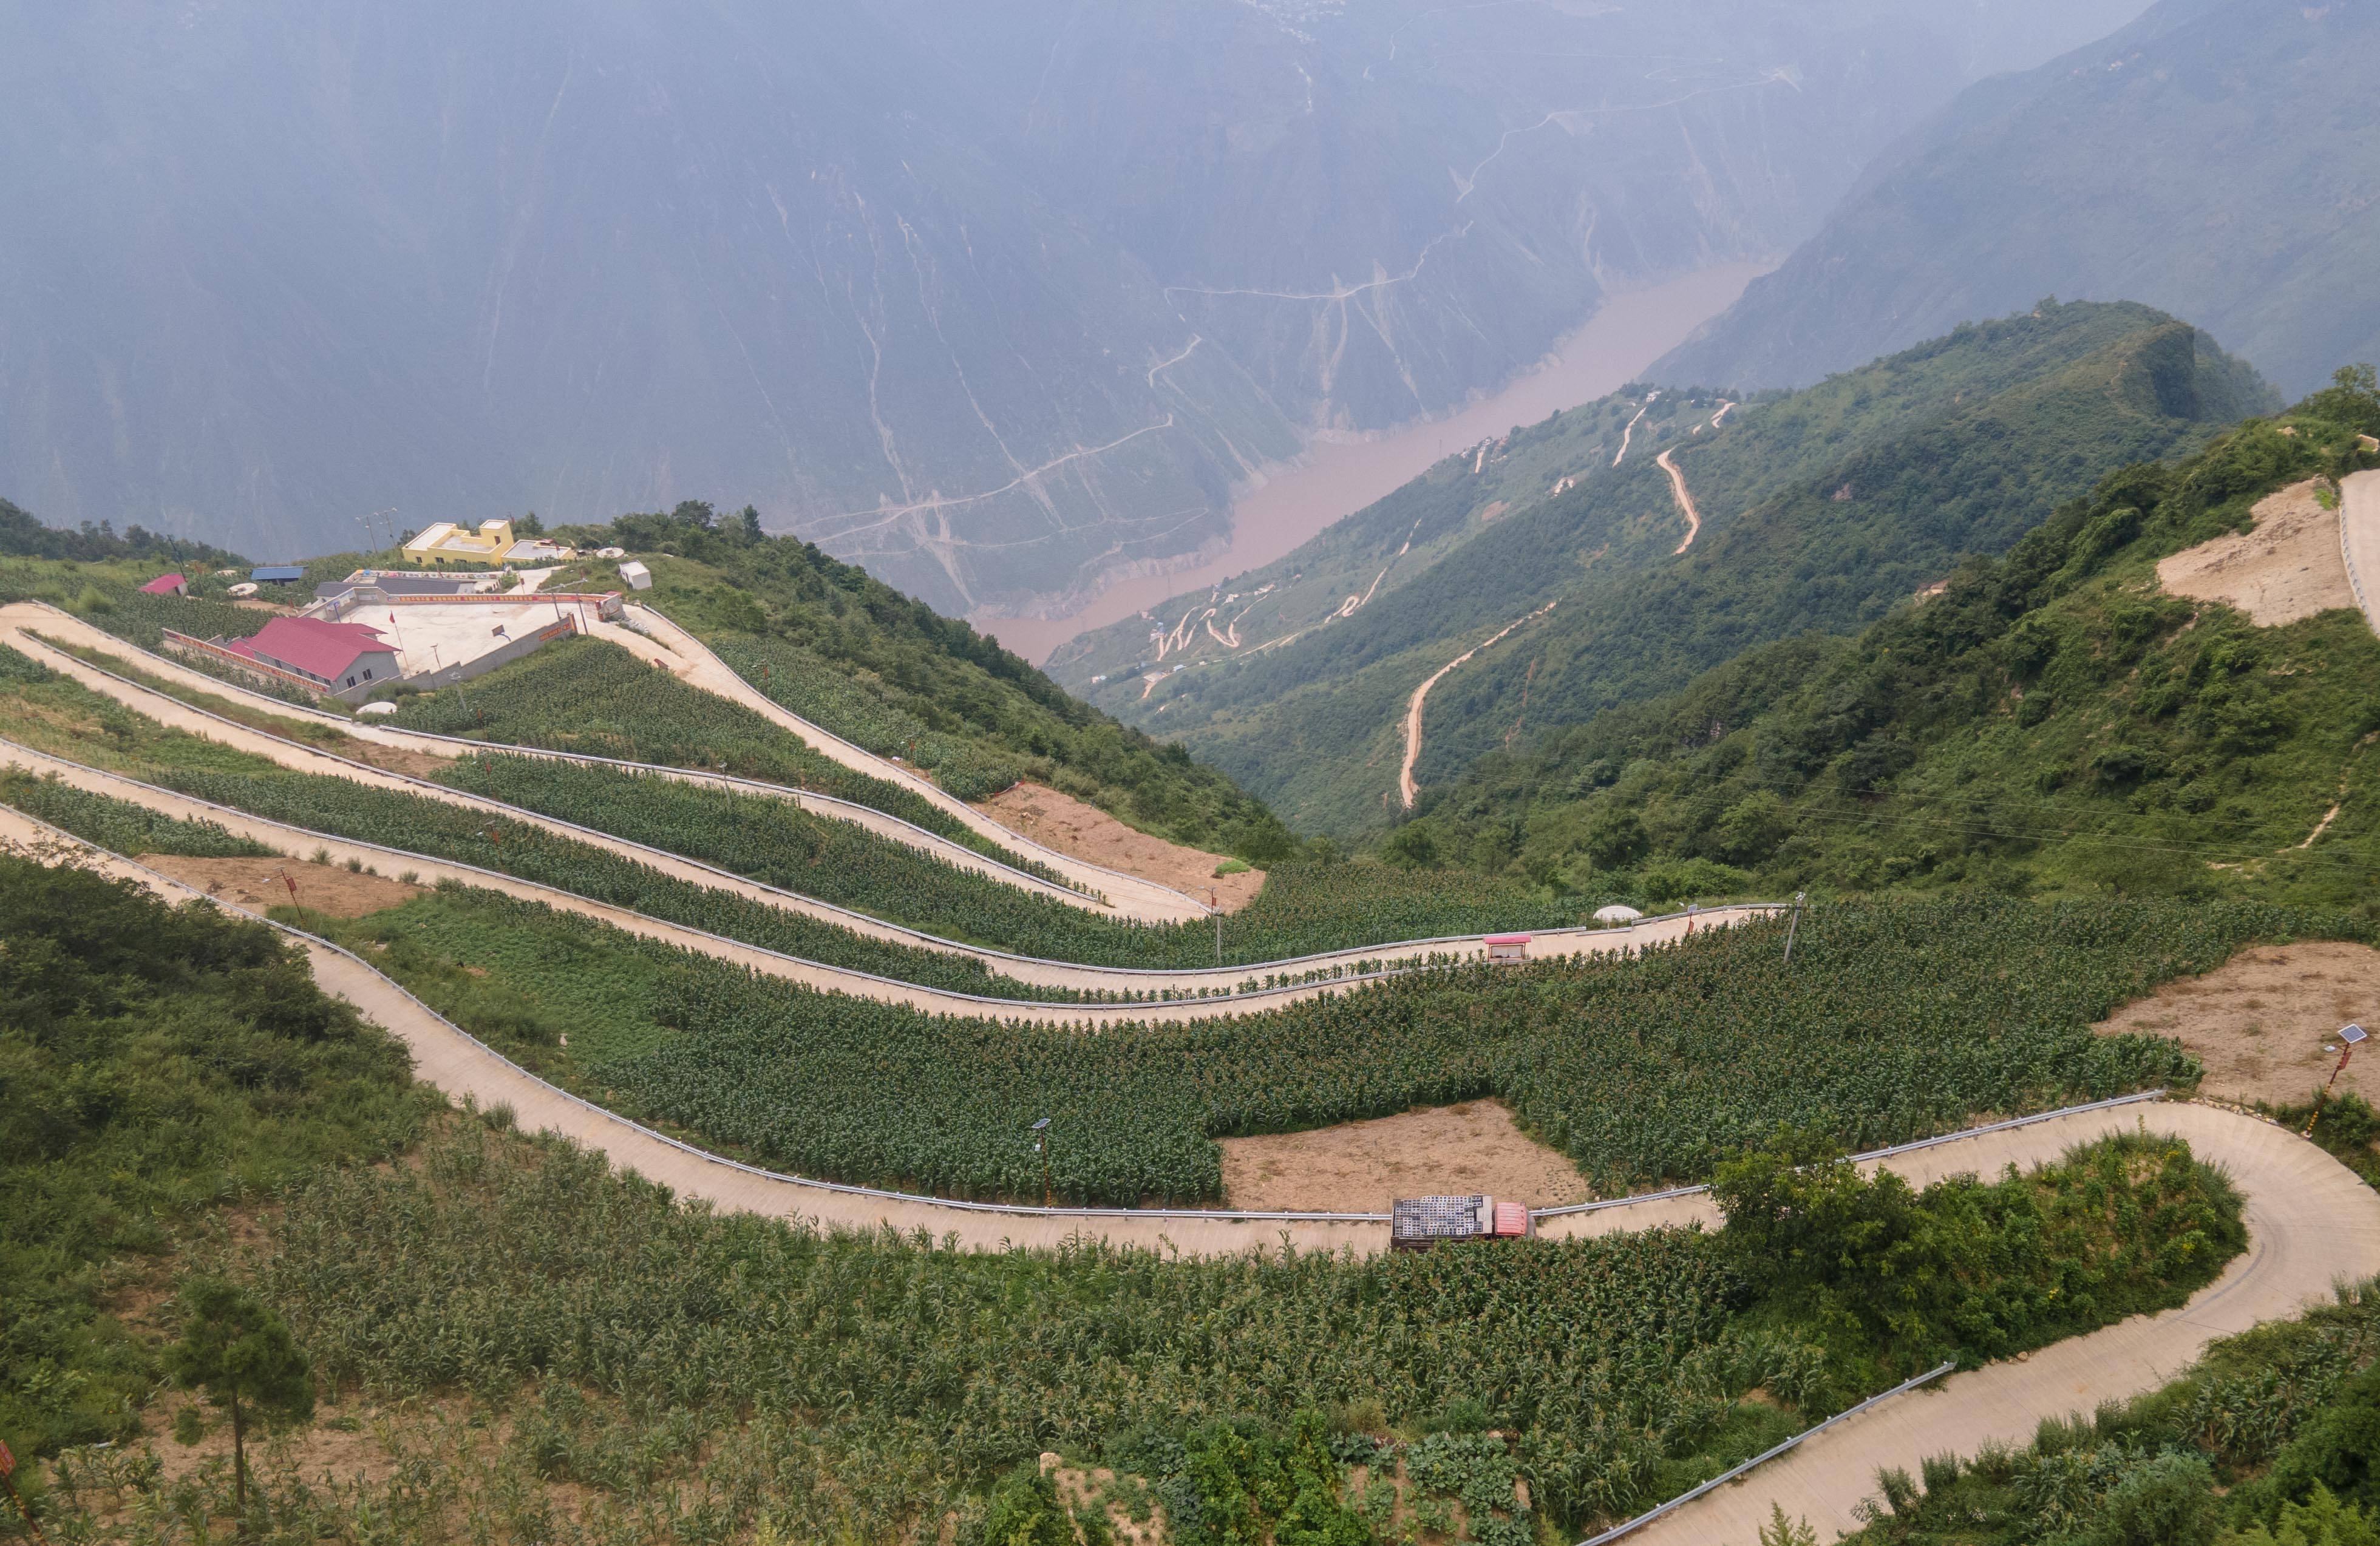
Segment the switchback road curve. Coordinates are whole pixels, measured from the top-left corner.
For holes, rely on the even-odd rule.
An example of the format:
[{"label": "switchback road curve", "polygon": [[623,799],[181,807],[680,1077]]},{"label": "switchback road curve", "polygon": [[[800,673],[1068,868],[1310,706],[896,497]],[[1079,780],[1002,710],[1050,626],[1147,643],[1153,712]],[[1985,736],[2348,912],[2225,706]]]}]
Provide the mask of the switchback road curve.
[{"label": "switchback road curve", "polygon": [[[2244,1199],[2249,1249],[2183,1307],[2105,1328],[2015,1360],[1953,1376],[1834,1428],[1783,1459],[1649,1526],[1629,1539],[1655,1546],[1752,1546],[1773,1505],[1826,1531],[1851,1528],[1881,1466],[1915,1469],[1925,1456],[2027,1440],[2040,1421],[2148,1391],[2176,1375],[2216,1340],[2322,1303],[2338,1284],[2380,1275],[2380,1195],[2313,1144],[2275,1125],[2219,1107],[2160,1103],[2097,1110],[1974,1135],[1876,1162],[1920,1186],[1956,1173],[1991,1174],[2054,1160],[2073,1145],[2131,1130],[2173,1136],[2224,1170]],[[919,1200],[897,1200],[761,1173],[673,1141],[561,1093],[474,1042],[363,961],[317,941],[306,943],[318,982],[412,1049],[418,1075],[452,1098],[510,1105],[523,1129],[554,1131],[686,1197],[739,1211],[836,1227],[917,1229],[971,1249],[1047,1246],[1092,1236],[1116,1245],[1209,1256],[1282,1245],[1373,1253],[1387,1246],[1386,1224],[1374,1219],[1285,1218],[1227,1220],[1178,1212],[1148,1216],[1099,1210],[969,1209]],[[1658,1198],[1544,1220],[1543,1233],[1563,1237],[1719,1222],[1706,1194]],[[0,809],[0,838],[75,848],[74,862],[137,879],[170,897],[197,892]]]}]

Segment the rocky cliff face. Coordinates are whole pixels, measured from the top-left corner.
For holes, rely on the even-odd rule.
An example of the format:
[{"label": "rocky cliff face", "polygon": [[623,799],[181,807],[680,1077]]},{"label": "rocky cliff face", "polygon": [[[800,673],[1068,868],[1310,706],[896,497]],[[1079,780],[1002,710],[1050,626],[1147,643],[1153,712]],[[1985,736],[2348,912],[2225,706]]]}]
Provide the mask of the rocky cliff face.
[{"label": "rocky cliff face", "polygon": [[566,521],[696,497],[744,503],[951,611],[1026,608],[1218,537],[1233,481],[1323,426],[1373,429],[1442,408],[1531,363],[1619,282],[1783,248],[1807,233],[1872,151],[2021,43],[2022,13],[2054,31],[2105,20],[2041,0],[1903,19],[1880,0],[1827,0],[1785,21],[1749,0],[1678,14],[1550,4],[1449,11],[1415,3],[1347,10],[1326,0],[1168,0],[1163,6],[890,0],[844,6],[337,0],[232,6],[137,3],[91,12],[23,7],[0,19],[0,444],[13,496],[50,519],[131,521],[283,555],[351,544],[359,513],[394,504],[409,525],[524,510]]}]

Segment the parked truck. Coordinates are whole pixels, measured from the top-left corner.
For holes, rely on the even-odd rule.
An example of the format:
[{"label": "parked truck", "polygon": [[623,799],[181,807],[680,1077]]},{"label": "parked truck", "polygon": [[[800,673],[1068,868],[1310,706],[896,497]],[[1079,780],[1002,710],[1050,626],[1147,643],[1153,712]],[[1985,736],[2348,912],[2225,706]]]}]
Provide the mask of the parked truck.
[{"label": "parked truck", "polygon": [[1525,1204],[1497,1200],[1485,1194],[1398,1199],[1391,1206],[1391,1250],[1418,1250],[1452,1241],[1520,1238],[1534,1234],[1534,1222]]}]

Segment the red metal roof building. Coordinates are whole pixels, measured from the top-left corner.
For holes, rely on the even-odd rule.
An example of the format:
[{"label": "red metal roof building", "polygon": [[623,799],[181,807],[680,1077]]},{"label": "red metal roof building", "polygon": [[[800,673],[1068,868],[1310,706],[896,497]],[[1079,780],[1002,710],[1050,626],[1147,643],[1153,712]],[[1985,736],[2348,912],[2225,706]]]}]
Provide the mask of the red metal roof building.
[{"label": "red metal roof building", "polygon": [[236,653],[309,679],[338,695],[367,692],[375,684],[397,679],[400,673],[395,653],[376,629],[357,623],[331,622],[307,617],[275,617],[249,639],[223,641],[223,646]]},{"label": "red metal roof building", "polygon": [[184,575],[175,573],[162,575],[139,587],[141,593],[152,595],[187,595],[187,581]]}]

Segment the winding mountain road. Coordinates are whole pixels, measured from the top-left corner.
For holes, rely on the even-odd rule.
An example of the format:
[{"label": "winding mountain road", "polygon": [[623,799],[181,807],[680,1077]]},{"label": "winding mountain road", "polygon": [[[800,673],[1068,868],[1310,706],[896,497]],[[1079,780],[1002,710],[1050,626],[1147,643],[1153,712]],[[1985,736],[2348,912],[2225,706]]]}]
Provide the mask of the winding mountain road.
[{"label": "winding mountain road", "polygon": [[[938,808],[965,811],[964,824],[1005,849],[1066,877],[1064,886],[995,861],[960,843],[871,807],[775,784],[721,774],[409,731],[339,717],[259,694],[137,646],[44,602],[0,605],[0,642],[146,714],[145,697],[170,698],[89,664],[48,644],[51,639],[128,659],[145,672],[183,688],[244,703],[259,711],[329,728],[368,744],[444,760],[492,750],[535,758],[605,764],[656,777],[787,800],[813,815],[845,821],[954,865],[1075,907],[1147,923],[1184,922],[1207,915],[1196,899],[1152,880],[1063,855],[1006,827],[898,766],[872,756],[771,704],[769,717],[782,728],[808,727],[794,733],[832,760],[906,789],[932,790]],[[639,634],[610,623],[594,622],[589,632],[709,691],[711,673]],[[207,734],[196,719],[177,727]],[[702,648],[719,673],[734,674]]]},{"label": "winding mountain road", "polygon": [[[530,900],[809,987],[933,1013],[1092,1028],[1146,1023],[1186,1023],[1281,1008],[1440,960],[1478,958],[1486,948],[1479,936],[1400,942],[1220,969],[1158,970],[1087,965],[1020,956],[945,940],[747,881],[686,860],[683,878],[814,915],[856,933],[979,961],[997,975],[1031,986],[1092,994],[1172,995],[1133,1002],[1049,1001],[986,996],[904,982],[806,960],[478,866],[298,827],[212,803],[0,738],[0,767],[15,767],[177,818],[208,821],[272,849],[301,866],[318,851],[340,865],[351,861],[387,875],[411,871],[427,885],[448,879]],[[1577,928],[1536,933],[1528,948],[1532,960],[1625,953],[1685,936],[1693,920],[1672,915],[1616,929]],[[563,823],[565,834],[641,864],[662,852]],[[1699,921],[1712,927],[1767,910],[1755,905],[1703,910]],[[1259,985],[1268,975],[1293,979],[1272,986]]]},{"label": "winding mountain road", "polygon": [[[1378,942],[1282,960],[1259,960],[1203,968],[1130,968],[1050,960],[959,942],[746,877],[715,865],[503,802],[357,761],[239,723],[90,664],[33,635],[0,608],[0,639],[145,718],[302,773],[317,773],[448,803],[595,846],[673,877],[826,923],[870,939],[973,960],[1014,983],[1096,995],[1174,995],[1196,999],[1154,1017],[1161,1004],[1045,1004],[952,995],[728,942],[740,959],[757,964],[753,952],[798,968],[789,975],[857,996],[910,1004],[933,996],[932,1013],[979,1013],[1050,1021],[1191,1021],[1281,1006],[1347,987],[1356,977],[1486,953],[1479,935]],[[214,806],[48,754],[0,742],[7,758],[54,774],[74,769],[74,781],[113,780],[104,792],[157,809],[199,813],[294,857],[321,847],[426,873],[477,870],[374,844],[358,844]],[[1537,932],[1529,951],[1539,959],[1625,951],[1686,933],[1682,917],[1617,930],[1585,927]],[[562,892],[544,892],[541,901],[614,922],[622,910]],[[1268,975],[1318,976],[1338,972],[1330,980],[1255,988]],[[1475,648],[1473,654],[1553,608],[1548,604]],[[638,933],[675,928],[647,917]]]},{"label": "winding mountain road", "polygon": [[[2074,1144],[2129,1130],[2186,1140],[2200,1158],[2222,1167],[2244,1198],[2250,1248],[2182,1308],[2126,1322],[1905,1395],[1816,1437],[1785,1458],[1655,1523],[1629,1539],[1654,1546],[1752,1546],[1773,1504],[1827,1532],[1850,1528],[1880,1466],[1915,1469],[1925,1456],[2027,1440],[2040,1421],[2146,1391],[2176,1375],[2215,1340],[2323,1302],[2337,1284],[2380,1274],[2380,1197],[2324,1152],[2283,1129],[2235,1112],[2200,1105],[2153,1104],[2058,1117],[2020,1129],[1980,1133],[1873,1163],[1922,1185],[1955,1173],[1988,1175],[2053,1160]],[[1053,1245],[1079,1238],[1198,1256],[1279,1247],[1378,1252],[1388,1232],[1378,1219],[1201,1216],[1194,1213],[982,1208],[870,1193],[760,1172],[665,1138],[560,1092],[469,1038],[361,960],[315,940],[305,943],[317,982],[408,1045],[419,1076],[452,1098],[510,1105],[523,1129],[554,1131],[686,1197],[727,1209],[836,1227],[917,1230],[977,1250]],[[1560,1238],[1719,1222],[1706,1195],[1658,1198],[1544,1220],[1542,1233]],[[72,862],[135,879],[171,898],[200,895],[189,888],[0,808],[0,839],[71,852]]]},{"label": "winding mountain road", "polygon": [[2131,1319],[2014,1360],[1949,1376],[1936,1386],[1900,1397],[1813,1439],[1792,1454],[1626,1538],[1628,1546],[1754,1546],[1773,1505],[1815,1526],[1823,1540],[1859,1526],[1852,1509],[1876,1492],[1878,1467],[1901,1467],[1914,1476],[1927,1455],[1971,1454],[1987,1441],[2022,1447],[2044,1419],[2092,1412],[2101,1401],[2126,1399],[2168,1383],[2216,1341],[2267,1321],[2290,1318],[2330,1298],[2334,1285],[2380,1275],[2380,1195],[2320,1149],[2282,1128],[2228,1110],[2192,1104],[2133,1107],[2019,1130],[2003,1142],[1949,1145],[1892,1164],[1917,1184],[1964,1169],[1989,1176],[1998,1165],[2050,1159],[2065,1144],[2135,1128],[2186,1140],[2199,1158],[2222,1167],[2244,1199],[2250,1247],[2211,1285],[2177,1310]]},{"label": "winding mountain road", "polygon": [[[443,761],[490,752],[537,759],[605,766],[644,776],[786,801],[809,814],[854,825],[955,867],[1089,912],[1152,923],[1177,921],[1178,906],[1129,905],[1146,896],[1135,876],[1124,904],[998,862],[957,841],[872,807],[789,786],[721,773],[407,730],[344,718],[275,699],[196,670],[171,657],[148,652],[42,602],[0,605],[0,642],[140,712],[165,694],[56,648],[53,640],[110,655],[182,690],[202,693],[278,717],[335,731],[355,743]],[[198,726],[220,717],[185,704]],[[1010,849],[1035,846],[1022,838]],[[649,649],[650,642],[628,634]]]}]

